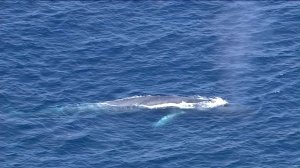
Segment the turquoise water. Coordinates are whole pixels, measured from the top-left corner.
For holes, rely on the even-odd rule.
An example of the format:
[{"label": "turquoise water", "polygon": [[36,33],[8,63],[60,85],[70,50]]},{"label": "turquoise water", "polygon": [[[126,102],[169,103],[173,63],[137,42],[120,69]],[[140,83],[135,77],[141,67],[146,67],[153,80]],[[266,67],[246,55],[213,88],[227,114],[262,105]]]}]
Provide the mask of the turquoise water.
[{"label": "turquoise water", "polygon": [[[231,1],[188,1],[110,1],[96,2],[70,1],[14,2],[6,1],[0,3],[0,154],[0,168],[22,167],[26,168],[43,167],[218,167],[300,167],[300,161],[300,88],[299,84],[300,58],[300,1],[294,1]],[[157,97],[150,100],[135,100],[125,107],[118,100],[139,96],[146,97],[150,95]],[[206,102],[199,101],[201,109],[185,103],[196,103],[188,98],[205,98]],[[102,103],[117,100],[117,106],[103,108]],[[212,100],[217,97],[229,103],[216,105]]]}]

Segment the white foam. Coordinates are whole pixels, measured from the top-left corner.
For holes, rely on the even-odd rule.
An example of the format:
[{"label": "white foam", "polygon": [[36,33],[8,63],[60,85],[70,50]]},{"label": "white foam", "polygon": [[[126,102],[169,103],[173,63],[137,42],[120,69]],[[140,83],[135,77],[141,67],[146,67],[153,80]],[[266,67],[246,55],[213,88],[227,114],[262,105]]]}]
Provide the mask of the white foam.
[{"label": "white foam", "polygon": [[219,106],[223,106],[229,103],[225,100],[219,97],[214,97],[216,98],[201,98],[201,100],[206,100],[198,103],[188,103],[183,101],[180,103],[166,103],[149,106],[150,105],[138,105],[138,107],[142,107],[150,109],[168,108],[174,108],[187,109],[204,108],[214,108]]},{"label": "white foam", "polygon": [[180,103],[166,103],[154,105],[139,105],[137,106],[146,108],[153,109],[165,108],[174,107],[182,109],[191,109],[195,108],[195,103],[187,103],[183,101]]},{"label": "white foam", "polygon": [[209,100],[209,98],[197,95],[198,96],[194,96],[198,99],[201,100]]},{"label": "white foam", "polygon": [[214,108],[219,106],[223,106],[229,103],[225,100],[219,97],[214,97],[216,98],[210,98],[209,101],[205,101],[200,103],[201,107],[204,108]]}]

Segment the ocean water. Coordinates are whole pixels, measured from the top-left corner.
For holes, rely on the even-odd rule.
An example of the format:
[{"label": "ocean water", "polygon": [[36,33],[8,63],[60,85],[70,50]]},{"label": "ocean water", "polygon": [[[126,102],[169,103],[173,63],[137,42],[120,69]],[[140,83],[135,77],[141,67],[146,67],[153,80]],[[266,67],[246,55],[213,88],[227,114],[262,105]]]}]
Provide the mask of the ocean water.
[{"label": "ocean water", "polygon": [[[18,168],[53,167],[57,168],[94,167],[166,167],[170,168],[195,167],[246,167],[295,168],[300,167],[300,1],[196,1],[191,1],[66,1],[0,1],[0,168]],[[112,103],[114,107],[102,107],[106,103]],[[202,109],[196,108],[200,102]]]}]

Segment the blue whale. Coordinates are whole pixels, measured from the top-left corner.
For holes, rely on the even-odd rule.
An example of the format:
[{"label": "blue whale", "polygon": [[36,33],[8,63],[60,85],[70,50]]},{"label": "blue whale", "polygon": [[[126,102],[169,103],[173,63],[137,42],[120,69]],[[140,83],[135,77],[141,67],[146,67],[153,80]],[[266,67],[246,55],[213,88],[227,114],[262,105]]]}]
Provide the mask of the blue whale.
[{"label": "blue whale", "polygon": [[99,103],[99,105],[104,106],[121,108],[128,107],[132,107],[152,109],[159,109],[163,108],[164,109],[169,108],[176,109],[178,110],[172,110],[172,112],[171,113],[164,116],[152,125],[155,127],[159,127],[164,125],[168,123],[175,118],[185,113],[184,109],[197,109],[201,110],[202,109],[213,108],[226,105],[228,102],[219,97],[209,98],[198,96],[183,97],[181,96],[156,96],[148,95],[146,96],[136,96],[120,99]]},{"label": "blue whale", "polygon": [[100,105],[112,106],[119,107],[137,107],[153,109],[156,108],[170,108],[170,107],[182,109],[190,109],[211,108],[226,105],[228,102],[219,97],[209,98],[197,96],[186,97],[178,96],[156,96],[149,95],[145,96],[136,96],[110,101],[108,101],[100,103]]}]

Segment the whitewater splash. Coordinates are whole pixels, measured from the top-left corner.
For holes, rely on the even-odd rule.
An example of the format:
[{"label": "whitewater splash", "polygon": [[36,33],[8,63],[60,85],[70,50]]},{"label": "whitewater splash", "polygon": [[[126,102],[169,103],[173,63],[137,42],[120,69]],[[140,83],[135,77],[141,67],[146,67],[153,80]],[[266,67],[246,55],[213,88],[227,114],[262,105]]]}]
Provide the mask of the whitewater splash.
[{"label": "whitewater splash", "polygon": [[152,109],[170,108],[189,109],[202,109],[213,108],[226,105],[228,102],[220,97],[216,97],[210,98],[198,96],[185,97],[175,96],[157,96],[147,95],[145,96],[136,96],[119,99],[111,101],[102,102],[98,103],[98,106],[103,107],[134,107]]}]

